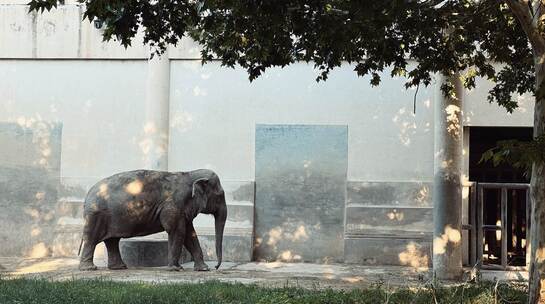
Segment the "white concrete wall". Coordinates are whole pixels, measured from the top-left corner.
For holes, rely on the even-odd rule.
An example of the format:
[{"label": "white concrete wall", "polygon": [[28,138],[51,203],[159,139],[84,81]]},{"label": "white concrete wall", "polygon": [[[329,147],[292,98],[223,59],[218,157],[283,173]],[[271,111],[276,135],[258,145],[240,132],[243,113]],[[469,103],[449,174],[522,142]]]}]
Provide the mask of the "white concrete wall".
[{"label": "white concrete wall", "polygon": [[28,125],[40,120],[60,122],[63,124],[62,139],[61,177],[70,184],[72,179],[78,184],[85,186],[98,178],[122,171],[141,167],[145,156],[140,142],[145,138],[144,125],[144,110],[146,67],[146,61],[20,60],[0,60],[0,121],[16,122],[22,125]]},{"label": "white concrete wall", "polygon": [[493,87],[493,83],[487,80],[479,79],[476,88],[472,90],[467,90],[464,99],[464,126],[500,126],[523,127],[529,127],[533,126],[533,117],[534,99],[532,94],[517,95],[513,98],[518,102],[519,107],[512,113],[508,113],[504,108],[495,103],[489,103],[487,100],[489,90]]},{"label": "white concrete wall", "polygon": [[283,69],[273,69],[251,84],[243,70],[221,68],[217,62],[201,66],[199,62],[173,61],[171,67],[171,124],[169,165],[172,170],[185,170],[201,167],[209,167],[218,171],[224,178],[238,180],[254,180],[254,131],[256,123],[295,124],[336,124],[349,125],[349,160],[348,179],[355,180],[390,181],[431,179],[433,172],[433,121],[432,108],[433,88],[420,88],[417,98],[417,114],[412,114],[414,90],[406,91],[403,87],[403,80],[386,78],[379,88],[371,88],[367,78],[358,78],[350,66],[346,65],[334,71],[327,82],[315,83],[316,73],[309,64],[299,64]]}]

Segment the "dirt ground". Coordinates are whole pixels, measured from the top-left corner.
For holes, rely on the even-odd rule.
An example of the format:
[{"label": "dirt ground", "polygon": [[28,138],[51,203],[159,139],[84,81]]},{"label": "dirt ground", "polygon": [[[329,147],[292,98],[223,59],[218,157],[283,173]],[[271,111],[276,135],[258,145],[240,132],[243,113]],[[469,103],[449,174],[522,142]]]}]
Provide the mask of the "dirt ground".
[{"label": "dirt ground", "polygon": [[[432,274],[428,268],[417,268],[394,266],[368,266],[341,264],[332,264],[328,265],[303,263],[284,263],[280,262],[262,263],[253,262],[249,263],[223,263],[219,270],[212,270],[208,272],[196,272],[192,269],[193,263],[184,264],[184,271],[174,272],[167,271],[165,267],[135,268],[113,271],[99,265],[99,270],[83,272],[78,270],[78,260],[74,258],[56,258],[36,259],[0,258],[0,275],[7,278],[16,277],[22,277],[43,278],[51,280],[90,279],[105,279],[117,281],[137,281],[163,283],[197,283],[210,280],[235,283],[252,284],[270,287],[297,287],[322,289],[326,288],[341,289],[348,289],[369,287],[374,284],[382,284],[386,286],[418,286],[424,284],[430,280]],[[482,278],[489,280],[524,280],[528,277],[526,272],[509,272],[489,271],[482,273]],[[213,269],[214,262],[208,262],[209,266]]]}]

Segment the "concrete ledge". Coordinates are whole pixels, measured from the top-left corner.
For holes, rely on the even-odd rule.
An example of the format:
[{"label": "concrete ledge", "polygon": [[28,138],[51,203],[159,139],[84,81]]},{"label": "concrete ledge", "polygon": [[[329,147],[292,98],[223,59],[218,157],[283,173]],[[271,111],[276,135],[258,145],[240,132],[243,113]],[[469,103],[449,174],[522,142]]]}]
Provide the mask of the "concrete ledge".
[{"label": "concrete ledge", "polygon": [[433,209],[426,207],[400,207],[353,205],[346,206],[346,227],[345,234],[370,235],[382,235],[389,234],[399,236],[423,236],[432,232],[433,228]]},{"label": "concrete ledge", "polygon": [[71,200],[61,199],[57,201],[56,212],[58,216],[65,217],[69,217],[74,218],[83,219],[83,207],[84,203],[83,200]]},{"label": "concrete ledge", "polygon": [[432,207],[432,183],[428,182],[372,182],[350,181],[347,184],[347,205],[355,204],[375,206],[395,206]]},{"label": "concrete ledge", "polygon": [[228,205],[232,204],[245,205],[252,205],[252,207],[254,203],[255,191],[255,181],[240,181],[226,180],[222,180],[221,183],[225,193],[226,200]]},{"label": "concrete ledge", "polygon": [[[254,209],[253,205],[227,204],[228,214],[225,229],[225,233],[238,233],[235,231],[241,231],[241,233],[246,234],[246,231],[253,232],[253,217]],[[215,225],[214,217],[212,215],[200,214],[192,221],[197,233],[204,233],[204,231],[210,231],[213,233]]]},{"label": "concrete ledge", "polygon": [[[224,234],[223,249],[223,261],[232,262],[248,262],[252,260],[253,239],[251,235],[228,235]],[[199,241],[206,261],[217,261],[215,246],[215,235],[199,235]]]},{"label": "concrete ledge", "polygon": [[77,256],[80,242],[82,237],[82,227],[75,228],[75,227],[70,230],[55,231],[55,234],[52,242],[51,249],[51,253],[52,257],[70,257]]},{"label": "concrete ledge", "polygon": [[431,239],[422,239],[376,238],[346,238],[344,242],[344,251],[345,263],[359,264],[364,265],[396,265],[409,266],[417,268],[422,267],[430,267],[432,262],[431,255]]},{"label": "concrete ledge", "polygon": [[518,281],[527,282],[529,277],[528,271],[516,271],[510,270],[506,271],[486,270],[481,270],[481,276],[482,280],[487,281]]}]

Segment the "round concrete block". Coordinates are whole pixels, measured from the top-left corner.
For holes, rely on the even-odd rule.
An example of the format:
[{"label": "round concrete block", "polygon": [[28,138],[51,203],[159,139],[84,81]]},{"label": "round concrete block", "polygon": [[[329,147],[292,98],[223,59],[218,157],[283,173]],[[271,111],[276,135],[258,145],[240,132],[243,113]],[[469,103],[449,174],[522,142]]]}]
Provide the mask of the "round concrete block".
[{"label": "round concrete block", "polygon": [[140,239],[125,239],[120,241],[120,250],[123,261],[130,267],[156,267],[168,265],[168,240]]},{"label": "round concrete block", "polygon": [[[135,238],[131,239],[122,239],[120,242],[120,249],[121,257],[128,267],[159,267],[168,265],[168,240],[160,239],[150,239]],[[184,248],[180,262],[180,264],[191,261],[191,255]]]}]

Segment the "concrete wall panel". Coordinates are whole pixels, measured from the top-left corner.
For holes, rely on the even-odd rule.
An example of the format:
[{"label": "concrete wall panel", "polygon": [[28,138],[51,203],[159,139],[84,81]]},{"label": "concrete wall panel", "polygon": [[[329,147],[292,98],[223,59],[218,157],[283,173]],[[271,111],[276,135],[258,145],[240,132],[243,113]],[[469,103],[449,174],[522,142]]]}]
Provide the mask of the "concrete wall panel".
[{"label": "concrete wall panel", "polygon": [[346,183],[347,155],[347,128],[342,126],[292,125],[256,125],[256,217],[255,221],[256,245],[254,255],[257,260],[276,260],[326,262],[342,260],[343,225]]},{"label": "concrete wall panel", "polygon": [[28,9],[26,6],[18,5],[0,5],[0,58],[31,58],[36,55],[36,51],[34,47],[36,40],[36,36],[33,35],[37,16],[28,14]]},{"label": "concrete wall panel", "polygon": [[80,48],[80,42],[81,34],[79,30],[79,22],[74,21],[82,19],[82,11],[80,11],[79,6],[59,6],[58,8],[41,14],[36,14],[36,19],[33,31],[29,32],[35,37],[35,56],[39,58],[54,58],[58,57],[67,58],[75,58],[79,56]]},{"label": "concrete wall panel", "polygon": [[[27,1],[0,1],[0,58],[20,59],[24,58],[69,59],[83,58],[102,59],[148,59],[150,53],[149,48],[143,44],[143,33],[141,29],[132,40],[132,45],[126,48],[115,40],[103,42],[103,28],[95,28],[95,24],[87,19],[83,20],[84,7],[75,1],[66,1],[66,5],[60,5],[52,10],[41,13],[28,13]],[[200,48],[192,41],[186,38],[177,46],[169,46],[169,53],[172,53],[172,58],[181,59],[200,59]]]},{"label": "concrete wall panel", "polygon": [[60,158],[62,130],[62,125],[44,122],[33,126],[24,127],[14,123],[0,123],[0,176],[0,244],[0,256],[21,256],[38,258],[51,255],[55,228],[59,215],[56,211],[56,206],[60,181]]}]

